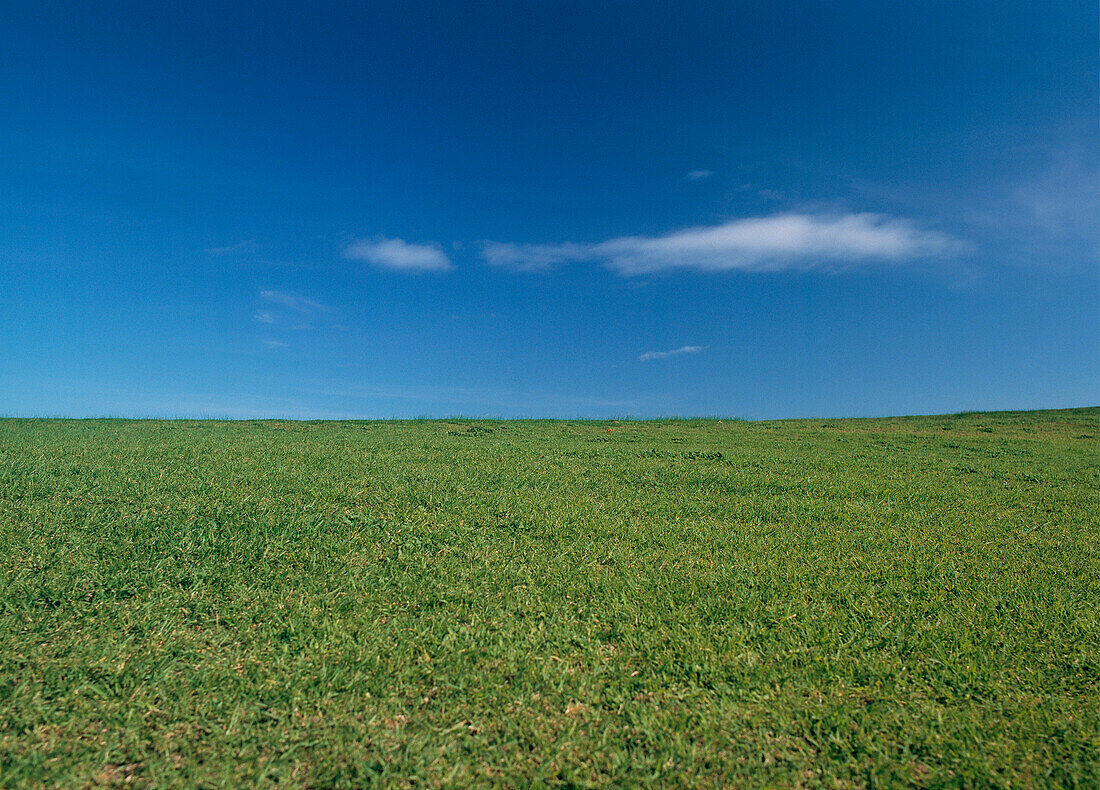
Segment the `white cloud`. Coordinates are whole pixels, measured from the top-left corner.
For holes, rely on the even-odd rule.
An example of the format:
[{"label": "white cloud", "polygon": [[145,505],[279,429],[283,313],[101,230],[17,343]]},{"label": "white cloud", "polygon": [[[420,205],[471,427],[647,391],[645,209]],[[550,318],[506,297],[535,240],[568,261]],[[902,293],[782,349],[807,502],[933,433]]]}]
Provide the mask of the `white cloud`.
[{"label": "white cloud", "polygon": [[269,311],[256,311],[254,315],[254,320],[263,323],[274,323],[274,317]]},{"label": "white cloud", "polygon": [[494,242],[486,242],[482,248],[482,254],[485,261],[491,265],[510,268],[520,271],[538,271],[552,268],[561,263],[582,260],[592,257],[592,245],[573,244],[569,243],[557,244],[517,244]]},{"label": "white cloud", "polygon": [[278,348],[286,347],[288,345],[286,343],[278,340],[269,339],[263,341],[266,346],[273,349]]},{"label": "white cloud", "polygon": [[350,244],[343,253],[346,258],[365,261],[371,264],[396,271],[411,272],[447,271],[453,269],[453,264],[440,246],[433,243],[410,243],[400,239],[381,238],[371,241],[363,240]]},{"label": "white cloud", "polygon": [[209,254],[218,256],[236,253],[246,253],[255,251],[257,247],[257,242],[251,239],[225,246],[208,248],[204,251]]},{"label": "white cloud", "polygon": [[695,354],[705,350],[709,346],[682,346],[681,348],[665,351],[651,351],[643,353],[639,357],[639,361],[648,361],[668,358],[674,356],[689,354]]},{"label": "white cloud", "polygon": [[1051,153],[1044,168],[1014,188],[1012,196],[1017,205],[1025,209],[1025,218],[1038,229],[1055,238],[1082,240],[1095,247],[1100,238],[1100,173],[1097,169],[1096,157],[1074,147],[1065,147]]},{"label": "white cloud", "polygon": [[[326,306],[320,302],[297,295],[271,290],[260,291],[260,297],[269,302],[299,313],[306,313],[325,310]],[[259,317],[259,312],[255,317],[262,322],[266,320]]]},{"label": "white cloud", "polygon": [[695,170],[690,172],[685,176],[686,180],[693,181],[704,180],[714,175],[714,171],[707,169],[703,169],[699,170]]},{"label": "white cloud", "polygon": [[736,270],[762,272],[794,269],[837,268],[858,263],[895,262],[949,254],[966,248],[965,244],[942,233],[922,229],[908,220],[867,213],[838,215],[787,214],[733,220],[716,226],[690,228],[658,237],[621,237],[594,244],[517,245],[489,242],[482,249],[486,262],[523,271],[549,268],[566,262],[596,261],[626,277],[677,269],[716,272]]}]

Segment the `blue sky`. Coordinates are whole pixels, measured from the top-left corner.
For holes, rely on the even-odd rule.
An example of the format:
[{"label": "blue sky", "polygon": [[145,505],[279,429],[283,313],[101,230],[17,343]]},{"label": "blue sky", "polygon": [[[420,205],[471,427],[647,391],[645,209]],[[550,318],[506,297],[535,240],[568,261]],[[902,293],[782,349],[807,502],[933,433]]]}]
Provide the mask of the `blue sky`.
[{"label": "blue sky", "polygon": [[490,2],[6,4],[0,14],[0,413],[9,415],[298,417],[723,415],[752,418],[902,414],[1100,404],[1100,18],[1089,3],[643,3]]}]

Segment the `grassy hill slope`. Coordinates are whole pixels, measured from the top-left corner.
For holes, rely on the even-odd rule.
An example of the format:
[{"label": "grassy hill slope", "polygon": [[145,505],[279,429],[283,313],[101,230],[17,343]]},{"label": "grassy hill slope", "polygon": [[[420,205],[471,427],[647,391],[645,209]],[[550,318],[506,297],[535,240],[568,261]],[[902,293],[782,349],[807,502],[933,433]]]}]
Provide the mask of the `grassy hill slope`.
[{"label": "grassy hill slope", "polygon": [[1100,408],[873,420],[572,422],[538,421],[281,422],[0,420],[0,786],[163,786],[551,785],[924,786],[1098,786],[1100,760]]}]

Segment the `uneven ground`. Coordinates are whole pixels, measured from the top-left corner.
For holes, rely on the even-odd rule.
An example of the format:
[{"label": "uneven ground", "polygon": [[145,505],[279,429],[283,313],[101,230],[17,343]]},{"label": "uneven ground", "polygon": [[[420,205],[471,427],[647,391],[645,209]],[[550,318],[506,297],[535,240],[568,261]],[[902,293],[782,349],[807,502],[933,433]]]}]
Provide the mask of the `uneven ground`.
[{"label": "uneven ground", "polygon": [[1100,776],[1100,409],[879,420],[582,422],[210,422],[0,420],[0,786],[284,786],[305,787],[524,785],[787,786],[1098,786]]}]

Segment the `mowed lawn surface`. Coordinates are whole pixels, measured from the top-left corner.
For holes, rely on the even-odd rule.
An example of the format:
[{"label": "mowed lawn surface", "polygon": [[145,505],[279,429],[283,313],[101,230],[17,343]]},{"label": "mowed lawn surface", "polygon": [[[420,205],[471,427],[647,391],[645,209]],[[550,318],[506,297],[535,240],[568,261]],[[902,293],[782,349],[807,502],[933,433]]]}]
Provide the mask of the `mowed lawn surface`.
[{"label": "mowed lawn surface", "polygon": [[1100,409],[874,420],[577,422],[533,421],[282,422],[1,420],[0,436],[0,786],[569,786],[1098,786],[1100,768]]}]

